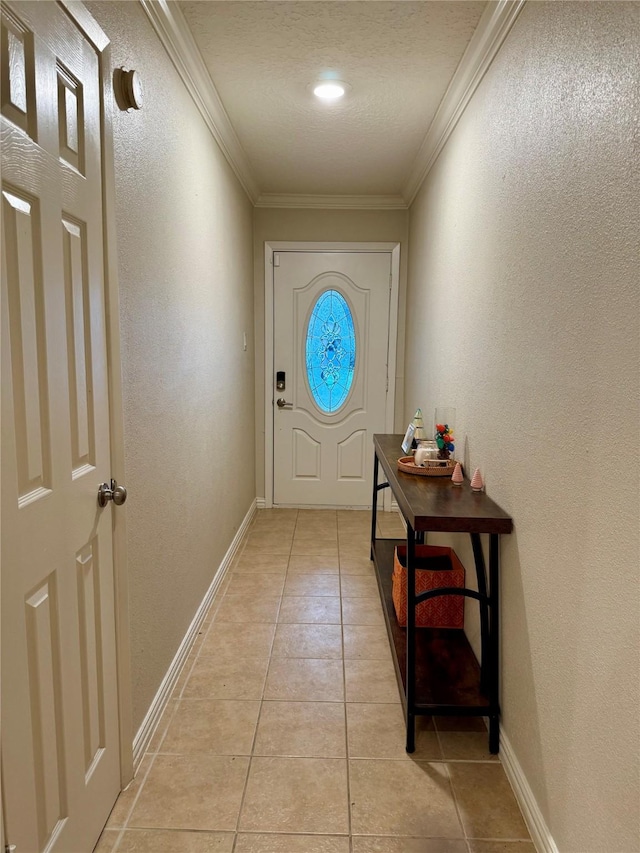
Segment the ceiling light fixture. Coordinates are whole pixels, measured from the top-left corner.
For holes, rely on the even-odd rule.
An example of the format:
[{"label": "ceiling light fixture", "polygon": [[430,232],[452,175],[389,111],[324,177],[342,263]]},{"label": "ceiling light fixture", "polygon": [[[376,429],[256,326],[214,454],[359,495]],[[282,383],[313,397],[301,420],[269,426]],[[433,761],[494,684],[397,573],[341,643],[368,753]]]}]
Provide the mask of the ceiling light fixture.
[{"label": "ceiling light fixture", "polygon": [[334,80],[330,81],[324,81],[319,83],[314,86],[313,91],[314,95],[320,99],[328,102],[335,101],[342,97],[345,93],[346,88],[344,84],[339,81]]}]

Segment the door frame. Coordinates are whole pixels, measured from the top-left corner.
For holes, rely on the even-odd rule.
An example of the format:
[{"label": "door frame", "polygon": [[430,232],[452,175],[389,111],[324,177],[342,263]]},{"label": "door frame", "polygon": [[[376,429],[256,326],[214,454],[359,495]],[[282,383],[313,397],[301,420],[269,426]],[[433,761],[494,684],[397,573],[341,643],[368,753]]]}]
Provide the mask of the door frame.
[{"label": "door frame", "polygon": [[273,508],[274,472],[274,421],[273,396],[274,378],[274,272],[273,253],[288,251],[318,253],[380,253],[391,254],[391,275],[387,372],[389,386],[386,399],[385,420],[385,432],[393,433],[395,405],[398,312],[400,264],[400,242],[312,242],[264,241],[265,284],[264,288],[265,298],[264,329],[265,353],[264,398],[265,432],[264,451],[265,473],[265,508]]},{"label": "door frame", "polygon": [[[80,0],[58,0],[59,3],[95,48],[99,63],[101,92],[101,131],[103,194],[104,276],[109,409],[110,415],[110,451],[112,476],[120,482],[125,483],[124,424],[119,315],[119,297],[115,186],[115,169],[112,120],[114,109],[111,57],[111,40]],[[120,776],[122,790],[132,780],[134,775],[132,698],[127,561],[126,515],[124,507],[112,512],[113,567],[114,587],[116,658],[118,697]]]}]

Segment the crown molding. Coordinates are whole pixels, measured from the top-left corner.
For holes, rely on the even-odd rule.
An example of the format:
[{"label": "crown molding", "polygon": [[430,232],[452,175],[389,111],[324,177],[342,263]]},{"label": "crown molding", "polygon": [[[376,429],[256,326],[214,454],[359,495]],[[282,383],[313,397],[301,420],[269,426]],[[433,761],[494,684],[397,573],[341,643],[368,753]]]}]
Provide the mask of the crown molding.
[{"label": "crown molding", "polygon": [[411,168],[402,196],[261,194],[248,160],[215,87],[186,21],[177,4],[171,0],[139,0],[153,27],[217,143],[251,201],[256,207],[339,209],[405,209],[409,207],[488,69],[527,0],[500,0],[489,2],[450,83]]},{"label": "crown molding", "polygon": [[177,4],[168,0],[139,0],[159,38],[217,143],[251,201],[255,203],[259,195],[259,190],[247,158],[215,87],[186,21]]},{"label": "crown molding", "polygon": [[318,195],[296,194],[274,194],[266,193],[260,195],[254,205],[259,208],[336,209],[369,209],[376,210],[407,209],[408,206],[403,197],[398,195]]},{"label": "crown molding", "polygon": [[409,177],[403,191],[403,196],[408,206],[413,202],[422,184],[463,113],[524,6],[527,0],[500,0],[488,3],[431,124],[410,171]]}]

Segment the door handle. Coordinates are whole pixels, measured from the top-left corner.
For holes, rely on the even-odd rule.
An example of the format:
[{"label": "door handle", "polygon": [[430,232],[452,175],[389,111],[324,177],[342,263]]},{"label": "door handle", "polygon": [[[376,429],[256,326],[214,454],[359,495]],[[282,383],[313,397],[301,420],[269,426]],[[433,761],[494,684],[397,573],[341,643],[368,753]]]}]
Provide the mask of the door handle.
[{"label": "door handle", "polygon": [[100,507],[105,507],[111,499],[117,507],[125,503],[127,499],[127,490],[123,485],[118,485],[116,479],[111,479],[110,483],[104,483],[99,486],[98,493],[98,503]]},{"label": "door handle", "polygon": [[277,406],[281,409],[286,408],[293,408],[293,404],[294,403],[288,402],[283,398],[278,398],[276,402]]}]

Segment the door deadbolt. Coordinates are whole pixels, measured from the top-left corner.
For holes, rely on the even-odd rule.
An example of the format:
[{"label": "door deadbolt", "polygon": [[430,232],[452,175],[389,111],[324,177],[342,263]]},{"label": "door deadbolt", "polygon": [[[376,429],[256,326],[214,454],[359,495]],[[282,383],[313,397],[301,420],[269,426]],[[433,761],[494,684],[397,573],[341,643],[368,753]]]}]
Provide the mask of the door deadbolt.
[{"label": "door deadbolt", "polygon": [[284,371],[277,371],[276,376],[276,388],[279,392],[285,390],[286,386],[286,377]]},{"label": "door deadbolt", "polygon": [[115,505],[119,506],[125,503],[127,499],[127,490],[123,485],[118,485],[116,479],[111,479],[110,483],[104,483],[99,486],[98,493],[98,503],[100,507],[105,507],[109,501],[113,501]]}]

